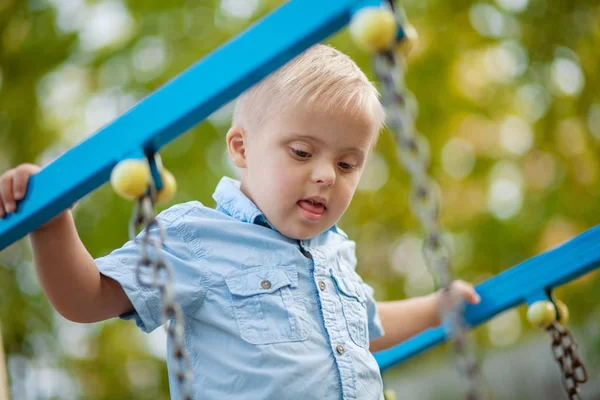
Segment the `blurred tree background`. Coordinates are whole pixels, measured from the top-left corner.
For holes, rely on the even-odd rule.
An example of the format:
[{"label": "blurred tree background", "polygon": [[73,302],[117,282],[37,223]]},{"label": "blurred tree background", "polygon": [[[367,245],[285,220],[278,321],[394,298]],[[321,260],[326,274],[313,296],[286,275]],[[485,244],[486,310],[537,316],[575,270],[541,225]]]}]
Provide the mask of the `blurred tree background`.
[{"label": "blurred tree background", "polygon": [[[408,0],[401,2],[422,40],[408,60],[407,84],[419,105],[418,128],[431,140],[432,173],[439,183],[444,197],[442,216],[452,248],[457,277],[477,283],[554,246],[597,224],[599,199],[600,83],[600,6],[596,0],[560,1],[538,0]],[[25,161],[44,165],[109,122],[157,88],[282,3],[274,0],[98,0],[0,0],[0,172]],[[74,324],[57,315],[44,297],[36,277],[28,241],[23,240],[0,253],[0,318],[11,391],[13,399],[168,399],[163,330],[145,336],[131,323],[114,320],[90,325]],[[421,257],[421,233],[406,201],[410,183],[396,160],[390,132],[384,132],[351,206],[340,224],[356,242],[361,275],[375,287],[378,300],[418,296],[434,289]],[[548,336],[529,327],[523,307],[507,312],[475,330],[486,379],[496,399],[564,399],[558,368],[551,356]],[[221,176],[236,174],[227,160],[224,138],[233,109],[228,105],[162,150],[164,163],[177,176],[180,189],[175,202],[196,199],[212,207],[211,193]],[[595,271],[557,290],[559,296],[570,306],[571,322],[591,378],[583,392],[587,398],[600,398],[600,282]],[[74,212],[80,235],[94,257],[103,255],[126,241],[131,204],[118,198],[107,185],[82,200]],[[461,399],[461,383],[445,348],[429,352],[386,374],[386,381],[403,399]],[[373,78],[369,57],[356,48],[345,29],[327,41],[351,56]]]}]

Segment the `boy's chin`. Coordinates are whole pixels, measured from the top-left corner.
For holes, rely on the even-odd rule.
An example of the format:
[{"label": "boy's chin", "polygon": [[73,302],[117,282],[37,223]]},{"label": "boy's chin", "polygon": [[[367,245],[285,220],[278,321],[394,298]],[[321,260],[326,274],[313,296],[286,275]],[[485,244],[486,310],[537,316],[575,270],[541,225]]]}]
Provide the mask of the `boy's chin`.
[{"label": "boy's chin", "polygon": [[326,229],[321,229],[314,227],[310,228],[306,227],[292,227],[292,228],[281,230],[279,230],[280,233],[289,238],[295,240],[307,240],[315,237],[326,231]]}]

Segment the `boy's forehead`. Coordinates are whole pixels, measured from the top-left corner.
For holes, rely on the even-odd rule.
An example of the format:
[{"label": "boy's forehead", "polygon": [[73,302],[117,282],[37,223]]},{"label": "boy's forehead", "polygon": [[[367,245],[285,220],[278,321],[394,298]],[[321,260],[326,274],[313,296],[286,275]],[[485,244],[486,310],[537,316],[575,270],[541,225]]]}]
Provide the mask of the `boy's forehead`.
[{"label": "boy's forehead", "polygon": [[311,141],[318,145],[331,144],[331,137],[335,138],[335,147],[346,148],[365,152],[372,146],[378,133],[377,123],[366,110],[350,111],[341,109],[329,110],[316,104],[299,104],[293,105],[288,103],[273,111],[270,117],[259,127],[258,131],[265,131],[269,133],[262,139],[271,140],[291,140],[295,139]]},{"label": "boy's forehead", "polygon": [[376,129],[376,122],[367,110],[348,110],[341,107],[336,109],[332,109],[318,103],[293,106],[287,106],[279,110],[277,114],[279,122],[299,127],[296,131],[303,131],[312,127],[317,128],[328,127],[343,127],[347,129],[370,130]]}]

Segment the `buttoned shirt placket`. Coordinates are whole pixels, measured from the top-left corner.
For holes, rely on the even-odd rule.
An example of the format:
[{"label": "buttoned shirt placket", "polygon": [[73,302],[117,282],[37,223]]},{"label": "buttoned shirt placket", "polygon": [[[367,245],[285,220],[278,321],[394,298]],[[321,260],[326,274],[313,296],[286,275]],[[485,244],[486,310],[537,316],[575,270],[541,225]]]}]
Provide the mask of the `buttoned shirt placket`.
[{"label": "buttoned shirt placket", "polygon": [[304,255],[312,260],[313,268],[313,281],[317,288],[318,298],[325,328],[328,335],[329,341],[339,375],[340,379],[343,400],[356,400],[356,370],[350,353],[351,349],[348,345],[349,339],[345,319],[335,310],[341,310],[341,304],[337,293],[336,293],[328,264],[327,257],[321,249],[306,247],[306,241],[300,241],[300,248]]}]

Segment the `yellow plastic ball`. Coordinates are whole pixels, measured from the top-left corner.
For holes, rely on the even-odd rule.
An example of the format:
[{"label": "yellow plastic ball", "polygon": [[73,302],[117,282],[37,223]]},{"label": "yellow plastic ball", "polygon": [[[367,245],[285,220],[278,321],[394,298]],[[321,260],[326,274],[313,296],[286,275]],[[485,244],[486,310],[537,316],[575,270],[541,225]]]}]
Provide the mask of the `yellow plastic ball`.
[{"label": "yellow plastic ball", "polygon": [[556,300],[555,303],[559,313],[559,318],[558,322],[562,325],[566,325],[568,323],[569,319],[569,312],[568,308],[565,303],[559,300]]},{"label": "yellow plastic ball", "polygon": [[398,29],[394,13],[392,11],[377,7],[366,7],[355,13],[349,26],[349,31],[356,44],[365,51],[373,53],[383,51],[392,48],[396,39]]},{"label": "yellow plastic ball", "polygon": [[160,170],[160,174],[163,186],[157,195],[157,203],[165,203],[171,200],[174,196],[177,190],[177,183],[175,178],[173,174],[168,170],[164,168]]},{"label": "yellow plastic ball", "polygon": [[555,321],[556,317],[556,311],[554,305],[549,301],[538,301],[530,305],[527,312],[527,317],[529,321],[534,327],[544,329],[548,328]]},{"label": "yellow plastic ball", "polygon": [[413,50],[417,43],[419,38],[418,33],[414,27],[409,24],[403,25],[404,36],[398,43],[396,47],[396,52],[404,56],[408,56],[412,50]]},{"label": "yellow plastic ball", "polygon": [[397,400],[397,397],[394,391],[390,389],[384,389],[384,400]]},{"label": "yellow plastic ball", "polygon": [[130,159],[119,162],[112,170],[110,180],[112,187],[117,194],[127,199],[132,200],[140,197],[144,195],[148,187],[150,180],[150,168],[145,160],[137,159]]}]

